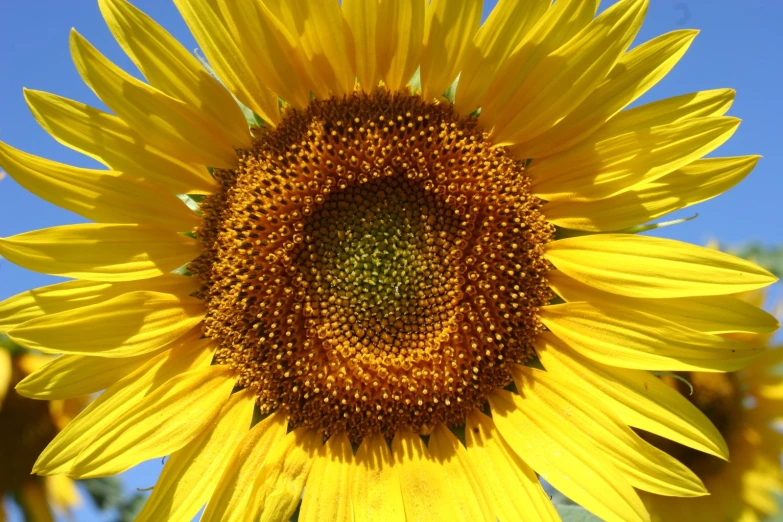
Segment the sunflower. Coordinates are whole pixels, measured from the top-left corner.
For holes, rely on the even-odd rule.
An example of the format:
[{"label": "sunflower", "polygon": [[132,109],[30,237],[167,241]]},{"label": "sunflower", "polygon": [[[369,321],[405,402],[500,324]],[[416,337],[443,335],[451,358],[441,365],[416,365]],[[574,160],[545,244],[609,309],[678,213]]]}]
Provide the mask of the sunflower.
[{"label": "sunflower", "polygon": [[[689,400],[711,420],[727,441],[731,457],[728,463],[656,436],[645,435],[649,441],[678,458],[700,477],[711,495],[696,499],[678,499],[647,494],[641,496],[655,521],[728,520],[746,522],[756,522],[779,511],[777,496],[783,493],[783,472],[779,463],[783,449],[783,436],[773,425],[783,419],[783,377],[780,372],[783,359],[783,348],[774,346],[749,366],[738,372],[721,374],[713,373],[687,372],[675,378],[667,376],[668,383],[688,396]],[[731,334],[747,342],[763,346],[773,345],[771,336],[756,334]],[[760,291],[742,297],[752,302],[763,303],[763,295]]]},{"label": "sunflower", "polygon": [[174,0],[214,72],[214,76],[155,22],[123,0],[99,0],[110,30],[149,83],[120,70],[74,30],[70,39],[74,62],[83,79],[115,114],[40,91],[24,92],[35,118],[60,142],[105,163],[111,170],[71,168],[0,144],[0,163],[21,185],[95,223],[55,227],[0,239],[0,254],[19,266],[75,280],[26,292],[0,304],[0,328],[24,347],[62,355],[18,385],[20,394],[49,399],[106,391],[42,452],[34,473],[85,478],[118,473],[148,459],[171,455],[138,520],[189,520],[206,503],[202,520],[287,520],[300,504],[302,520],[553,520],[557,517],[537,475],[606,520],[649,520],[636,489],[666,496],[706,495],[700,479],[672,457],[639,438],[633,426],[726,459],[726,444],[701,411],[649,371],[734,371],[747,365],[764,350],[716,333],[768,333],[778,326],[769,314],[730,295],[767,286],[776,278],[750,262],[701,247],[622,231],[722,193],[746,176],[758,160],[756,156],[700,159],[728,139],[740,122],[725,115],[735,94],[727,89],[699,92],[623,110],[671,70],[693,40],[694,30],[668,33],[629,50],[646,11],[648,0],[622,0],[598,14],[598,0],[501,0],[481,25],[481,1]]},{"label": "sunflower", "polygon": [[64,514],[81,505],[81,498],[73,481],[64,475],[39,477],[30,474],[30,470],[39,454],[59,431],[63,429],[86,403],[82,398],[44,402],[27,399],[13,392],[13,388],[18,382],[41,366],[49,358],[16,351],[12,352],[0,345],[0,463],[0,520],[5,521],[6,517],[2,504],[3,497],[7,495],[18,503],[28,522],[51,522],[55,513]]}]

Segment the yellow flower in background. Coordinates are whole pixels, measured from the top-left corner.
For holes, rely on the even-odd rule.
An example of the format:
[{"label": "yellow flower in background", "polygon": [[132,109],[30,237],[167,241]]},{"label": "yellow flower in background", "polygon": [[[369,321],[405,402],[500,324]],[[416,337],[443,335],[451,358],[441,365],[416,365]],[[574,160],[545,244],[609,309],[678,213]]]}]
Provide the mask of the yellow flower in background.
[{"label": "yellow flower in background", "polygon": [[[739,372],[722,374],[689,372],[682,375],[693,387],[692,394],[685,382],[667,378],[670,385],[678,389],[715,424],[727,442],[731,461],[725,462],[655,436],[645,438],[680,460],[702,479],[710,495],[696,499],[679,499],[646,494],[642,497],[655,522],[683,522],[697,520],[728,520],[742,522],[754,522],[779,512],[778,497],[783,491],[783,473],[780,462],[783,445],[783,436],[773,424],[783,419],[783,348],[773,345],[770,335],[733,335],[741,340],[771,348],[750,365]],[[755,304],[763,303],[763,294],[759,292],[744,297]]]},{"label": "yellow flower in background", "polygon": [[[38,477],[29,473],[39,454],[60,430],[64,428],[87,402],[82,398],[46,402],[32,400],[20,396],[13,391],[13,386],[23,378],[39,368],[51,358],[26,354],[12,354],[4,348],[0,348],[0,500],[6,495],[16,501],[24,513],[28,522],[52,522],[54,514],[65,514],[81,504],[81,498],[73,481],[65,476]],[[0,502],[0,520],[6,521],[3,506]]]},{"label": "yellow flower in background", "polygon": [[[769,333],[778,326],[773,316],[729,294],[763,288],[776,279],[763,269],[733,256],[679,242],[624,233],[626,229],[720,194],[749,174],[757,156],[701,159],[731,137],[740,120],[724,116],[735,96],[731,89],[703,91],[623,110],[669,72],[690,45],[696,31],[670,32],[628,51],[646,12],[647,0],[621,0],[596,16],[598,0],[501,0],[481,27],[481,1],[279,1],[175,0],[218,78],[213,77],[161,27],[123,0],[99,1],[110,30],[150,83],[140,82],[111,63],[75,31],[70,38],[78,72],[114,115],[45,92],[24,92],[35,118],[57,140],[104,163],[112,170],[82,169],[48,161],[0,143],[0,166],[29,190],[96,223],[54,227],[0,239],[0,255],[28,269],[76,279],[16,295],[0,305],[0,330],[30,349],[64,354],[18,384],[21,395],[46,400],[106,391],[49,444],[34,466],[36,474],[90,478],[118,473],[149,459],[171,454],[139,520],[189,520],[206,504],[203,520],[287,520],[301,502],[301,520],[556,520],[536,474],[605,520],[650,520],[637,491],[691,497],[707,494],[699,478],[675,459],[639,438],[632,426],[725,459],[728,449],[718,430],[687,400],[649,371],[737,371],[758,357],[764,349],[717,334]],[[234,97],[253,115],[251,129]]]}]

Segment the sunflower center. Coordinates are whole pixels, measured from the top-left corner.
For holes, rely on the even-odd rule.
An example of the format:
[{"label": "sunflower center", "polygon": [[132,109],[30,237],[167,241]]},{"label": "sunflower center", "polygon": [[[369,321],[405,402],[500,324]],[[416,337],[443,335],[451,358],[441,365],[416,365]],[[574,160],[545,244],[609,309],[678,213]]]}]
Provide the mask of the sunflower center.
[{"label": "sunflower center", "polygon": [[[728,440],[734,435],[734,427],[741,424],[743,412],[742,393],[737,375],[730,373],[682,372],[679,374],[693,386],[693,394],[685,383],[669,377],[663,377],[667,383],[679,391],[695,405],[715,426],[724,438]],[[702,479],[719,472],[726,462],[713,456],[682,445],[665,438],[645,433],[644,438],[679,460]]]},{"label": "sunflower center", "polygon": [[224,190],[203,202],[204,222],[198,233],[207,250],[190,268],[201,278],[208,307],[204,333],[220,343],[216,361],[236,368],[240,385],[254,389],[262,413],[284,408],[292,425],[321,429],[327,434],[346,430],[355,442],[375,431],[390,435],[404,426],[424,433],[436,423],[463,424],[468,409],[483,405],[487,393],[510,382],[507,364],[524,362],[533,356],[532,340],[542,327],[536,312],[549,298],[543,249],[553,233],[539,211],[540,203],[530,192],[524,165],[493,145],[472,118],[459,118],[447,104],[430,104],[411,94],[382,91],[314,102],[304,111],[290,110],[277,129],[258,131],[253,150],[240,151],[240,167],[234,171],[215,171]]}]

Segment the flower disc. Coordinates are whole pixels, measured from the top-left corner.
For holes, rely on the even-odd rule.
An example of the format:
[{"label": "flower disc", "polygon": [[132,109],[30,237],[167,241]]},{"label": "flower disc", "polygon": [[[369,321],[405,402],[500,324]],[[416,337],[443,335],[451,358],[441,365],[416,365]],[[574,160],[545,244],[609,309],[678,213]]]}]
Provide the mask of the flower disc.
[{"label": "flower disc", "polygon": [[329,434],[346,430],[355,441],[379,431],[389,436],[405,426],[424,433],[436,423],[463,424],[467,410],[482,405],[487,393],[511,382],[507,364],[524,362],[533,355],[532,340],[542,328],[536,313],[549,299],[544,248],[553,230],[541,215],[522,162],[511,158],[503,148],[494,147],[472,118],[459,118],[448,104],[425,103],[416,95],[378,91],[312,102],[305,111],[290,111],[276,130],[259,132],[252,149],[242,151],[239,169],[215,171],[223,190],[203,203],[204,223],[198,234],[208,250],[190,269],[202,279],[208,310],[204,333],[220,342],[217,360],[238,370],[240,384],[254,390],[263,413],[284,407],[293,425],[319,428]]}]

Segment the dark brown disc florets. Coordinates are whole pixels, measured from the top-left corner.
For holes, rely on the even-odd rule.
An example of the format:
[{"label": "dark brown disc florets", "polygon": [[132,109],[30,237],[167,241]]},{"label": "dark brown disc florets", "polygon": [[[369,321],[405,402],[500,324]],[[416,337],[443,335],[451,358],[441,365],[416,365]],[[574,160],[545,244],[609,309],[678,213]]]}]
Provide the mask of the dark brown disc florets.
[{"label": "dark brown disc florets", "polygon": [[240,151],[240,167],[234,171],[215,171],[223,190],[203,203],[204,223],[198,234],[208,250],[190,268],[203,281],[208,310],[204,333],[220,343],[216,360],[237,369],[239,383],[254,390],[263,413],[284,407],[292,425],[319,428],[327,434],[346,430],[355,441],[378,430],[389,436],[404,426],[424,433],[437,422],[462,425],[467,410],[482,405],[488,392],[510,383],[507,363],[527,361],[533,354],[531,340],[542,329],[536,311],[550,299],[543,250],[551,235],[521,164],[493,145],[471,117],[460,119],[447,104],[431,104],[412,94],[380,91],[312,102],[306,111],[289,111],[277,129],[259,131],[252,150]]}]

